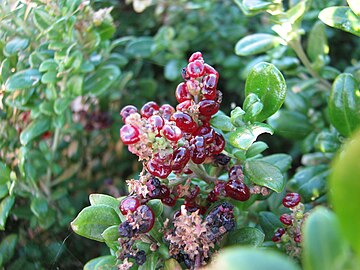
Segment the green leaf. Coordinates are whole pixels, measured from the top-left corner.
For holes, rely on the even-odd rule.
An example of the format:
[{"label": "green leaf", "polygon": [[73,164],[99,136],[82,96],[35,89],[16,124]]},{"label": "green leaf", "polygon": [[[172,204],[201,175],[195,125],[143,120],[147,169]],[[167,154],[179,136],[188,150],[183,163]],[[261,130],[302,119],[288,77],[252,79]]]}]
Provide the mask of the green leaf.
[{"label": "green leaf", "polygon": [[172,60],[168,62],[167,63],[165,66],[164,75],[167,80],[174,81],[178,79],[179,75],[179,71],[186,63],[183,62],[178,60]]},{"label": "green leaf", "polygon": [[105,205],[94,205],[85,208],[79,213],[75,220],[71,222],[71,226],[74,232],[84,237],[97,241],[104,242],[104,240],[101,235],[107,228],[111,226],[120,224],[120,219],[118,215],[113,208]]},{"label": "green leaf", "polygon": [[259,141],[260,142],[254,142],[247,151],[246,153],[246,157],[249,158],[253,157],[261,153],[268,148],[269,148],[267,144],[263,142]]},{"label": "green leaf", "polygon": [[229,140],[230,144],[237,148],[244,150],[245,150],[249,149],[252,144],[254,143],[258,136],[264,133],[274,134],[272,128],[268,125],[261,123],[255,123],[250,125],[244,126],[238,128],[234,131],[229,133]]},{"label": "green leaf", "polygon": [[303,93],[295,93],[291,90],[290,89],[287,93],[286,98],[284,103],[287,108],[292,111],[296,111],[306,115],[309,109],[309,103],[306,99],[302,94]]},{"label": "green leaf", "polygon": [[252,227],[245,227],[232,232],[230,232],[228,237],[226,238],[228,239],[227,244],[232,245],[242,245],[261,246],[264,240],[265,236],[263,232],[256,228]]},{"label": "green leaf", "polygon": [[330,7],[326,8],[319,13],[319,19],[329,26],[351,33],[355,35],[360,36],[360,21],[359,19],[349,7],[335,6],[334,7]]},{"label": "green leaf", "polygon": [[57,70],[58,66],[57,62],[53,59],[47,59],[41,63],[39,67],[39,70],[40,72],[55,71]]},{"label": "green leaf", "polygon": [[288,183],[290,189],[299,193],[305,202],[309,202],[317,198],[322,195],[326,193],[326,179],[329,174],[328,165],[316,165],[318,166],[305,167],[298,171]]},{"label": "green leaf", "polygon": [[41,78],[41,82],[44,84],[53,84],[58,80],[57,76],[57,72],[55,71],[49,71],[45,73],[44,73]]},{"label": "green leaf", "polygon": [[235,48],[235,53],[238,55],[243,56],[247,56],[261,53],[266,52],[271,49],[279,45],[282,41],[279,37],[269,34],[257,33],[259,34],[253,34],[245,37],[241,39],[236,43]]},{"label": "green leaf", "polygon": [[138,58],[146,58],[150,56],[151,56],[151,49],[154,43],[154,42],[152,37],[141,37],[133,40],[128,43],[126,47],[125,52],[131,56]]},{"label": "green leaf", "polygon": [[15,37],[6,44],[4,50],[4,54],[8,57],[15,55],[21,51],[26,49],[27,48],[29,44],[29,40],[24,38]]},{"label": "green leaf", "polygon": [[6,221],[10,212],[10,211],[13,206],[15,201],[15,197],[13,196],[8,196],[1,201],[0,206],[0,230],[5,230]]},{"label": "green leaf", "polygon": [[121,202],[117,199],[111,196],[104,194],[90,194],[89,199],[90,203],[92,206],[99,205],[103,205],[108,206],[114,209],[117,214],[121,217],[124,218],[119,209],[120,203]]},{"label": "green leaf", "polygon": [[10,179],[10,170],[4,163],[0,161],[0,185],[6,184]]},{"label": "green leaf", "polygon": [[318,134],[315,140],[315,148],[324,153],[334,153],[337,151],[341,144],[340,140],[339,142],[338,134],[336,133],[324,130]]},{"label": "green leaf", "polygon": [[121,73],[119,68],[113,65],[107,65],[102,67],[101,67],[92,74],[91,75],[86,77],[84,83],[84,92],[86,93],[90,93],[96,96],[98,96],[106,92],[115,81],[117,80]]},{"label": "green leaf", "polygon": [[233,125],[231,124],[230,117],[221,112],[219,112],[213,116],[210,121],[211,125],[214,127],[219,129],[223,131],[230,131],[233,129]]},{"label": "green leaf", "polygon": [[300,269],[295,262],[288,257],[278,252],[271,250],[265,250],[257,249],[249,247],[230,247],[222,250],[209,266],[207,269],[212,270],[224,269],[229,270],[257,270],[261,269],[272,270],[298,270]]},{"label": "green leaf", "polygon": [[91,260],[86,263],[83,269],[84,270],[103,270],[118,269],[112,267],[115,266],[116,262],[116,257],[111,255],[106,255],[108,256],[102,256]]},{"label": "green leaf", "polygon": [[346,262],[346,256],[350,250],[341,234],[338,221],[335,215],[327,209],[321,206],[314,209],[306,220],[303,231],[303,264],[305,270],[332,269],[350,269],[344,267]]},{"label": "green leaf", "polygon": [[243,115],[244,117],[245,112],[243,109],[238,106],[231,111],[230,116],[230,120],[231,124],[237,127],[242,127],[244,124],[243,119]]},{"label": "green leaf", "polygon": [[120,238],[118,228],[120,227],[117,225],[113,225],[115,226],[108,227],[101,235],[103,238],[108,247],[113,250],[116,251],[118,250],[119,246],[118,238]]},{"label": "green leaf", "polygon": [[360,257],[360,236],[357,232],[360,227],[360,217],[359,213],[360,197],[358,193],[360,189],[360,174],[359,167],[360,155],[359,157],[360,149],[360,133],[359,131],[349,139],[332,164],[332,172],[329,179],[331,191],[330,196],[330,200],[339,219],[342,231],[345,236]]},{"label": "green leaf", "polygon": [[340,133],[345,136],[349,136],[356,128],[360,126],[360,95],[359,84],[351,74],[347,73],[343,73],[337,77],[333,84],[329,99],[329,117],[331,122]]},{"label": "green leaf", "polygon": [[271,13],[272,12],[280,8],[281,8],[281,4],[275,2],[271,0],[245,0],[239,1],[241,0],[235,0],[235,1],[246,15],[254,15],[258,13],[266,11]]},{"label": "green leaf", "polygon": [[314,25],[310,32],[308,42],[307,49],[307,53],[312,62],[315,62],[318,58],[319,57],[327,55],[329,52],[329,48],[326,34],[324,24],[319,21],[314,24]]},{"label": "green leaf", "polygon": [[26,69],[28,70],[24,70],[17,72],[13,75],[9,77],[5,84],[5,90],[11,92],[17,90],[21,90],[33,87],[37,85],[41,78],[41,74],[38,70],[32,69]]},{"label": "green leaf", "polygon": [[283,225],[280,221],[278,216],[271,212],[264,211],[259,213],[259,222],[261,227],[265,234],[265,239],[267,240],[271,240],[271,239],[274,234],[275,230],[279,228],[279,227],[283,227]]},{"label": "green leaf", "polygon": [[258,160],[247,160],[244,165],[244,173],[249,179],[249,180],[258,185],[267,187],[272,190],[279,193],[284,189],[285,185],[285,180],[279,168],[271,164],[264,161]]},{"label": "green leaf", "polygon": [[36,217],[41,218],[45,217],[48,211],[48,203],[46,199],[44,198],[38,198],[34,197],[31,201],[30,209],[34,214]]},{"label": "green leaf", "polygon": [[79,75],[75,75],[71,77],[70,78],[66,84],[68,92],[75,96],[79,96],[82,95],[83,91],[83,87],[84,77]]},{"label": "green leaf", "polygon": [[33,20],[35,25],[40,31],[44,31],[45,30],[53,23],[53,19],[49,14],[49,13],[39,8],[35,8],[33,12],[34,12]]},{"label": "green leaf", "polygon": [[60,98],[56,100],[55,99],[54,106],[54,110],[56,114],[60,115],[64,113],[64,112],[68,107],[71,102],[71,99],[69,98]]},{"label": "green leaf", "polygon": [[351,9],[356,15],[360,17],[360,2],[357,0],[347,0],[347,2]]},{"label": "green leaf", "polygon": [[253,67],[248,76],[246,81],[245,88],[245,95],[247,96],[252,93],[257,95],[261,101],[263,105],[263,110],[253,119],[256,121],[262,122],[279,110],[283,103],[285,99],[286,93],[286,84],[284,79],[280,71],[273,65],[265,62],[261,62]]},{"label": "green leaf", "polygon": [[156,217],[162,216],[161,215],[163,212],[164,207],[162,202],[160,201],[162,200],[156,199],[152,199],[154,200],[150,200],[147,204],[154,212]]},{"label": "green leaf", "polygon": [[20,137],[20,141],[22,145],[26,145],[35,138],[41,135],[50,129],[51,122],[50,118],[46,117],[40,117],[31,122],[26,128],[26,129],[21,132]]},{"label": "green leaf", "polygon": [[141,270],[155,270],[158,260],[158,254],[156,253],[150,253],[152,254],[148,254],[145,262],[142,266],[141,264],[138,269]]},{"label": "green leaf", "polygon": [[[2,260],[3,265],[4,265],[11,260],[15,252],[15,250],[18,240],[18,236],[15,234],[10,234],[3,239],[0,244],[0,256],[2,257],[3,261]],[[1,267],[1,262],[0,265]]]},{"label": "green leaf", "polygon": [[306,115],[299,112],[282,109],[268,119],[268,124],[274,128],[276,134],[289,139],[294,140],[299,140],[305,138],[313,129]]},{"label": "green leaf", "polygon": [[164,264],[164,270],[182,270],[183,268],[181,266],[175,259],[171,258],[171,259],[166,260]]},{"label": "green leaf", "polygon": [[244,119],[245,121],[249,121],[253,122],[253,121],[256,117],[262,110],[264,106],[259,98],[256,94],[250,93],[245,99],[243,104],[243,108],[246,113],[245,112]]},{"label": "green leaf", "polygon": [[291,166],[292,161],[292,157],[290,155],[284,154],[274,154],[261,158],[260,160],[264,161],[273,165],[279,168],[281,172],[285,173]]}]

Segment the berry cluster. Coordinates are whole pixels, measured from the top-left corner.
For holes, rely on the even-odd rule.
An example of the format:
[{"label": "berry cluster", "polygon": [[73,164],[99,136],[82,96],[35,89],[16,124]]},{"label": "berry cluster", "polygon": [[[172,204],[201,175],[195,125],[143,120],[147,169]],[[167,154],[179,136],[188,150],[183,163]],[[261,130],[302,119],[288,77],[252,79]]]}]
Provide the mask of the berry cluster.
[{"label": "berry cluster", "polygon": [[183,70],[183,77],[185,81],[179,84],[176,89],[175,94],[179,103],[175,110],[171,105],[165,104],[161,106],[152,101],[147,103],[138,111],[136,107],[129,105],[123,108],[120,113],[125,124],[120,131],[120,136],[124,144],[145,163],[147,171],[154,176],[165,179],[172,171],[176,174],[192,172],[186,166],[190,161],[196,164],[200,164],[212,161],[214,156],[220,154],[225,146],[225,141],[222,135],[213,129],[209,123],[211,118],[219,109],[222,93],[216,88],[219,76],[217,71],[212,67],[204,62],[201,53],[197,52],[190,57],[188,66]]},{"label": "berry cluster", "polygon": [[230,179],[226,182],[222,181],[217,181],[213,190],[209,194],[207,199],[211,202],[215,202],[221,197],[229,197],[233,199],[241,201],[247,201],[250,197],[250,190],[244,182],[244,177],[241,165],[235,165],[231,167],[228,173]]},{"label": "berry cluster", "polygon": [[308,214],[304,214],[304,205],[300,202],[302,197],[297,193],[288,193],[283,199],[282,203],[284,207],[291,209],[291,214],[285,213],[280,216],[280,221],[284,224],[284,228],[278,228],[273,236],[272,241],[276,243],[283,243],[287,253],[294,257],[299,257],[301,252],[300,246],[301,240],[301,231],[302,225],[307,215]]}]

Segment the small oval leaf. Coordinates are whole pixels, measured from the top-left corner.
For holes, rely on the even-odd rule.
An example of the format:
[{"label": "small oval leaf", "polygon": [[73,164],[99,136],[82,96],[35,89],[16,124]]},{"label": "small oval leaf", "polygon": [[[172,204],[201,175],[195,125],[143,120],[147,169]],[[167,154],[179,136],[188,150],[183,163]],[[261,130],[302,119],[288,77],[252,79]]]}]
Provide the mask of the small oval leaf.
[{"label": "small oval leaf", "polygon": [[255,34],[247,36],[239,40],[235,46],[235,53],[238,55],[243,56],[247,56],[262,53],[267,51],[279,45],[282,41],[279,37],[269,34],[257,33],[259,34]]},{"label": "small oval leaf", "polygon": [[46,117],[40,117],[42,118],[35,119],[31,124],[26,127],[26,129],[21,132],[20,137],[20,141],[22,145],[27,145],[30,141],[39,136],[50,129],[51,122],[50,118]]},{"label": "small oval leaf", "polygon": [[33,87],[39,82],[41,78],[41,74],[38,70],[34,69],[29,69],[20,71],[9,77],[5,84],[5,90],[11,92],[17,90],[21,90]]}]

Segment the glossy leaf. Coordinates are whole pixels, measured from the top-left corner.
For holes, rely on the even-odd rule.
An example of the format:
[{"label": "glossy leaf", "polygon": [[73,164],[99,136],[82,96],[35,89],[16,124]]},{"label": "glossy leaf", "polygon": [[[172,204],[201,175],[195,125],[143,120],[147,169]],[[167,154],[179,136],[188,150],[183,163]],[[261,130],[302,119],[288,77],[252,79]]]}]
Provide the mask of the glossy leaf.
[{"label": "glossy leaf", "polygon": [[84,266],[83,270],[100,270],[97,268],[95,268],[97,264],[104,260],[105,261],[107,261],[109,259],[114,258],[114,256],[108,255],[104,256],[103,256],[95,258],[87,262]]},{"label": "glossy leaf", "polygon": [[42,218],[47,215],[46,214],[48,211],[48,203],[46,199],[44,198],[40,198],[34,197],[31,201],[30,209],[34,214],[35,216],[39,218]]},{"label": "glossy leaf", "polygon": [[219,112],[213,116],[210,122],[212,126],[221,130],[226,131],[230,131],[234,128],[232,124],[231,125],[230,117],[221,112]]},{"label": "glossy leaf", "polygon": [[92,206],[99,205],[104,205],[113,208],[113,209],[118,215],[123,217],[119,209],[120,204],[120,200],[117,199],[111,196],[104,194],[90,194],[89,199],[90,203]]},{"label": "glossy leaf", "polygon": [[21,51],[26,49],[27,48],[29,44],[29,40],[24,38],[15,37],[15,38],[6,43],[4,50],[3,50],[5,55],[9,57],[10,56],[14,55]]},{"label": "glossy leaf", "polygon": [[147,204],[154,212],[157,217],[161,216],[161,215],[163,212],[164,207],[162,202],[160,201],[162,200],[156,199],[152,199],[154,200],[150,200]]},{"label": "glossy leaf", "polygon": [[120,224],[120,219],[118,215],[113,208],[105,205],[94,205],[85,208],[79,213],[75,220],[71,222],[71,226],[74,232],[84,237],[98,241],[103,242],[105,241],[101,235],[107,228],[111,226]]},{"label": "glossy leaf", "polygon": [[101,260],[97,261],[96,265],[94,266],[94,270],[102,269],[103,270],[116,270],[119,268],[116,265],[116,260],[117,260],[115,256],[103,256]]},{"label": "glossy leaf", "polygon": [[84,77],[79,75],[75,75],[71,77],[70,78],[67,82],[67,89],[69,92],[70,93],[75,96],[79,96],[82,95],[83,91],[83,89]]},{"label": "glossy leaf", "polygon": [[9,196],[5,198],[0,202],[0,230],[5,230],[6,221],[10,212],[10,211],[13,206],[15,201],[15,197],[13,196]]},{"label": "glossy leaf", "polygon": [[249,180],[258,185],[267,187],[272,190],[279,193],[284,189],[285,185],[285,180],[279,168],[271,164],[264,161],[258,160],[247,160],[244,165],[244,173],[249,179]]},{"label": "glossy leaf", "polygon": [[264,211],[259,213],[259,222],[261,227],[265,234],[265,239],[270,241],[276,229],[283,226],[283,225],[280,221],[278,216],[271,212]]},{"label": "glossy leaf", "polygon": [[288,183],[290,189],[299,193],[305,202],[309,202],[317,198],[322,195],[326,192],[326,179],[329,174],[328,165],[319,165],[303,168],[298,171]]},{"label": "glossy leaf", "polygon": [[277,3],[273,2],[275,1],[269,0],[235,0],[235,1],[246,15],[253,15],[266,11],[270,12],[270,13],[282,7],[279,3]]},{"label": "glossy leaf", "polygon": [[84,85],[84,91],[85,93],[89,93],[93,95],[98,96],[106,92],[113,83],[117,80],[121,73],[119,68],[113,65],[107,65],[102,67],[95,71],[95,73],[94,73],[89,76],[85,78]]},{"label": "glossy leaf", "polygon": [[[0,256],[1,256],[3,260],[3,264],[5,264],[11,260],[15,252],[15,250],[18,240],[18,235],[14,234],[9,234],[1,241],[0,246]],[[1,262],[0,265],[1,267]]]},{"label": "glossy leaf", "polygon": [[345,73],[338,76],[333,84],[329,100],[329,117],[331,122],[340,133],[345,136],[349,136],[356,128],[360,126],[360,92],[359,85],[355,78],[351,74]]},{"label": "glossy leaf", "polygon": [[28,69],[26,70],[18,71],[13,75],[9,77],[5,84],[5,89],[6,91],[10,91],[21,90],[33,87],[37,85],[41,78],[41,74],[38,70],[34,69]]},{"label": "glossy leaf", "polygon": [[359,131],[349,139],[332,164],[333,169],[329,179],[331,191],[330,198],[336,214],[337,214],[341,226],[342,232],[359,256],[360,258],[360,234],[356,233],[360,225],[360,217],[359,213],[360,201],[360,197],[358,193],[360,189],[360,173],[359,169],[360,165],[360,133]]},{"label": "glossy leaf", "polygon": [[292,157],[290,155],[284,154],[275,154],[267,156],[261,158],[261,160],[269,163],[279,168],[282,173],[286,172],[291,166],[292,161]]},{"label": "glossy leaf", "polygon": [[275,251],[271,250],[264,250],[247,247],[229,247],[231,248],[226,248],[221,252],[218,255],[209,266],[207,269],[212,270],[224,269],[229,270],[257,270],[261,269],[272,270],[298,270],[300,269],[295,262],[290,259],[285,255]]},{"label": "glossy leaf", "polygon": [[313,210],[305,222],[303,233],[303,264],[305,270],[332,269],[350,269],[345,267],[344,267],[346,260],[346,255],[350,250],[340,232],[339,223],[334,213],[323,207],[318,207]]},{"label": "glossy leaf", "polygon": [[360,36],[360,21],[359,19],[349,7],[337,6],[333,6],[335,7],[330,7],[326,8],[319,13],[319,19],[329,26],[340,29],[347,32],[351,33],[355,35]]},{"label": "glossy leaf", "polygon": [[347,0],[347,2],[351,9],[356,15],[360,17],[360,2],[357,0]]},{"label": "glossy leaf", "polygon": [[254,119],[254,121],[262,122],[279,110],[283,103],[285,99],[286,93],[286,84],[284,79],[280,71],[273,65],[265,62],[261,62],[253,67],[248,76],[246,81],[245,88],[245,94],[246,96],[252,93],[257,95],[261,101],[263,105],[263,109]]},{"label": "glossy leaf", "polygon": [[229,134],[229,140],[230,144],[237,148],[244,150],[247,150],[254,143],[258,136],[264,133],[274,134],[273,133],[273,131],[271,127],[265,124],[261,123],[255,123],[250,125],[244,126],[238,128],[234,131]]},{"label": "glossy leaf", "polygon": [[54,109],[55,113],[59,115],[63,113],[64,113],[65,110],[68,109],[69,103],[70,105],[71,99],[69,98],[59,98],[55,100],[54,105]]},{"label": "glossy leaf", "polygon": [[26,129],[21,132],[20,137],[20,141],[22,145],[26,145],[34,139],[50,129],[51,122],[50,118],[46,117],[43,117],[36,119],[27,126]]},{"label": "glossy leaf", "polygon": [[150,37],[142,37],[133,40],[128,43],[126,47],[126,53],[132,56],[139,58],[145,58],[150,56],[151,54],[151,49],[154,43],[152,38]]},{"label": "glossy leaf", "polygon": [[244,101],[243,106],[243,110],[245,111],[244,120],[252,122],[256,117],[262,110],[264,106],[259,98],[256,94],[251,93],[249,94],[248,94]]},{"label": "glossy leaf", "polygon": [[10,170],[4,163],[0,161],[0,185],[6,184],[10,179]]},{"label": "glossy leaf", "polygon": [[286,110],[282,109],[275,114],[267,120],[269,125],[274,128],[276,134],[292,140],[297,140],[305,138],[313,129],[306,115],[295,111]]},{"label": "glossy leaf", "polygon": [[307,52],[309,57],[313,62],[316,61],[319,56],[324,56],[328,54],[329,52],[329,48],[326,34],[324,24],[318,21],[317,24],[316,22],[310,32],[308,41]]},{"label": "glossy leaf", "polygon": [[241,245],[261,246],[264,240],[265,235],[262,231],[256,228],[252,227],[245,227],[229,233],[227,244],[232,245],[236,245],[234,244]]},{"label": "glossy leaf", "polygon": [[250,158],[262,153],[264,151],[270,147],[265,143],[260,141],[258,142],[254,142],[247,151],[246,153],[246,157],[249,158]]},{"label": "glossy leaf", "polygon": [[278,37],[270,34],[266,34],[258,33],[260,34],[255,34],[249,35],[239,40],[235,46],[235,53],[238,55],[243,56],[247,56],[261,53],[266,52],[271,49],[277,46],[281,43],[282,40]]}]

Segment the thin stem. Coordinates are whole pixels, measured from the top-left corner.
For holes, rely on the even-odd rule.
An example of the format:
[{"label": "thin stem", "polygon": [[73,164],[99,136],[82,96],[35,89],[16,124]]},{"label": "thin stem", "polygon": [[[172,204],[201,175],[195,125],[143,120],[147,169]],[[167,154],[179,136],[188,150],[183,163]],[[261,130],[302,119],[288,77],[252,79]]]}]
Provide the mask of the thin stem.
[{"label": "thin stem", "polygon": [[300,42],[300,39],[295,39],[288,43],[290,47],[294,50],[298,57],[311,75],[315,78],[319,80],[322,84],[328,88],[330,88],[332,87],[330,83],[326,80],[324,79],[312,68],[311,63],[303,49],[303,48]]},{"label": "thin stem", "polygon": [[213,176],[208,175],[204,168],[205,167],[201,167],[191,162],[190,161],[189,166],[190,170],[193,171],[193,172],[198,178],[203,180],[208,183],[214,182],[218,179],[215,177],[211,177]]}]

